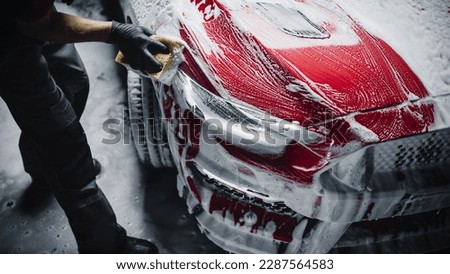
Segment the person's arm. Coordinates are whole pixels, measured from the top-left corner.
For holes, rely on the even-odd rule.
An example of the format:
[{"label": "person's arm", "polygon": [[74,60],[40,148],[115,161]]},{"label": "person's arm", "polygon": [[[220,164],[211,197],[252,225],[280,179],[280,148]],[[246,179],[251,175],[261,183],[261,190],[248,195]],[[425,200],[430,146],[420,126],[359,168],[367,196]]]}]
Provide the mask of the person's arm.
[{"label": "person's arm", "polygon": [[151,38],[152,33],[147,29],[141,26],[116,22],[100,21],[58,12],[54,9],[50,9],[45,15],[38,19],[31,22],[18,21],[19,28],[25,34],[43,41],[51,41],[61,43],[96,42],[104,42],[118,45],[120,49],[129,61],[131,67],[144,73],[150,69],[156,72],[162,69],[161,64],[154,58],[153,54],[160,53],[168,53],[168,47],[158,41]]},{"label": "person's arm", "polygon": [[94,42],[106,42],[107,39],[111,31],[112,22],[93,20],[59,12],[51,8],[44,16],[32,22],[26,22],[18,20],[18,24],[22,32],[29,36],[36,38],[43,41],[51,41],[61,43]]}]

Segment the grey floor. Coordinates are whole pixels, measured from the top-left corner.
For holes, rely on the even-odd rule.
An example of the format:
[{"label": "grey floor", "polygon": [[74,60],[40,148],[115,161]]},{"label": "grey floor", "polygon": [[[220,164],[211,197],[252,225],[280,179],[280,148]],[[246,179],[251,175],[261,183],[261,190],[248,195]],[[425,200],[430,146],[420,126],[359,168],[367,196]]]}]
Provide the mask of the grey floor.
[{"label": "grey floor", "polygon": [[[119,221],[127,230],[130,235],[151,240],[158,244],[162,253],[224,253],[224,251],[213,244],[200,232],[193,217],[188,214],[184,201],[177,196],[175,170],[151,171],[140,163],[130,137],[129,131],[124,122],[124,112],[126,108],[124,77],[124,68],[113,61],[118,49],[110,45],[99,43],[84,43],[76,45],[84,61],[91,80],[91,91],[87,107],[82,120],[94,156],[101,162],[103,169],[98,179],[98,183],[110,201]],[[30,177],[24,172],[17,144],[20,132],[4,103],[0,98],[0,253],[77,253],[76,245],[65,215],[52,194],[28,195],[27,189],[30,184]],[[87,5],[70,7],[57,3],[59,9],[72,13],[99,19],[109,18],[99,1],[86,1]],[[123,127],[121,142],[113,145],[104,144],[101,140],[112,138],[103,129],[101,124],[108,119],[117,119]]]}]

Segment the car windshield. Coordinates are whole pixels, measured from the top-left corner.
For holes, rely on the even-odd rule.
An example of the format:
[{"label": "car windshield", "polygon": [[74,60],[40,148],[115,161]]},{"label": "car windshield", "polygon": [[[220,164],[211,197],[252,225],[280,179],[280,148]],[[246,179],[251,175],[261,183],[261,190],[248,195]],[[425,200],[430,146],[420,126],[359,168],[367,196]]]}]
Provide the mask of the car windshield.
[{"label": "car windshield", "polygon": [[257,13],[258,13],[278,28],[287,34],[303,38],[324,39],[329,37],[329,35],[324,28],[306,16],[299,8],[288,7],[279,3],[257,2],[255,6]]}]

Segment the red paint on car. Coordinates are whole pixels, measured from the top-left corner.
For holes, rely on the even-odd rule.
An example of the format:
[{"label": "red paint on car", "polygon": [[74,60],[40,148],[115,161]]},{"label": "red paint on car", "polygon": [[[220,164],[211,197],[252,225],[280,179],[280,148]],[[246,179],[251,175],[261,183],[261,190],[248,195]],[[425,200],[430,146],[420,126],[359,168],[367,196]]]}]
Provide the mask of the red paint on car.
[{"label": "red paint on car", "polygon": [[273,234],[273,239],[281,241],[288,242],[292,242],[292,234],[296,226],[296,222],[295,218],[289,216],[267,211],[263,208],[242,202],[217,194],[213,194],[211,198],[209,210],[210,214],[218,210],[224,218],[227,213],[232,214],[235,225],[245,226],[244,217],[247,212],[253,212],[257,217],[257,221],[250,227],[251,233],[256,233],[259,229],[263,229],[271,220],[276,224],[276,228]]}]

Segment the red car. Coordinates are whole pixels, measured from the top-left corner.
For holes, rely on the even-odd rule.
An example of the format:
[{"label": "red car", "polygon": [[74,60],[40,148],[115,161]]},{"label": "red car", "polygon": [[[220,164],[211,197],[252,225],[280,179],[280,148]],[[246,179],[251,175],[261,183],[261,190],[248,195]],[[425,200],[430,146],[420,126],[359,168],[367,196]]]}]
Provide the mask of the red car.
[{"label": "red car", "polygon": [[141,126],[132,128],[137,149],[143,161],[155,168],[176,167],[178,174],[177,182],[180,195],[185,198],[190,212],[196,216],[200,229],[215,243],[227,251],[235,253],[314,253],[366,251],[368,247],[397,252],[430,252],[450,245],[448,208],[450,203],[450,119],[444,115],[450,108],[450,90],[436,95],[429,90],[405,60],[385,41],[367,30],[335,2],[328,0],[239,1],[219,0],[140,1],[121,1],[126,21],[147,26],[160,35],[172,36],[185,42],[184,61],[170,86],[129,72],[128,79],[130,115],[132,122]]}]

